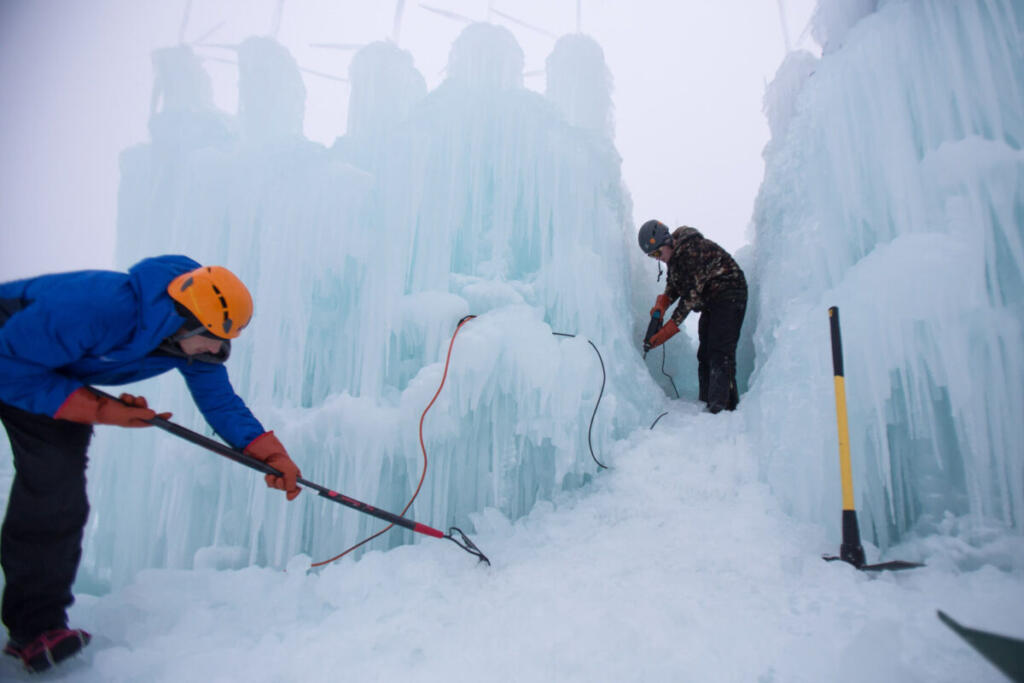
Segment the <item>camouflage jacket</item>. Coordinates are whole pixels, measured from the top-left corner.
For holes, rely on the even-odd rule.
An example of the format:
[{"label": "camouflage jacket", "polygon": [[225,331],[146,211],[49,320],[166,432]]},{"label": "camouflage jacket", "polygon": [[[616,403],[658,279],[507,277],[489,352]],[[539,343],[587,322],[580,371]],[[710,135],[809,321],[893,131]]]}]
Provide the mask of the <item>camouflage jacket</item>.
[{"label": "camouflage jacket", "polygon": [[719,244],[707,239],[695,228],[683,226],[672,232],[673,253],[668,262],[667,282],[664,294],[670,298],[670,305],[679,298],[680,302],[670,318],[680,326],[691,310],[699,311],[710,304],[723,301],[745,301],[747,297],[747,286],[744,274],[733,258]]}]

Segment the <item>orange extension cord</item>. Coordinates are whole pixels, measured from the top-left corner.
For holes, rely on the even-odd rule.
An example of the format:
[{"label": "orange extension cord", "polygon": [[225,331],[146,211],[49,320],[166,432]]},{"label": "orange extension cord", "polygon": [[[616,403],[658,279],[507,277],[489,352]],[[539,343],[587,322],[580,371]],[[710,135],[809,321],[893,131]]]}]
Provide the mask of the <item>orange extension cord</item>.
[{"label": "orange extension cord", "polygon": [[[423,456],[423,467],[420,479],[415,491],[410,499],[399,515],[404,517],[418,495],[424,482],[428,461],[423,436],[423,426],[426,415],[438,397],[445,383],[449,367],[454,341],[462,325],[477,316],[468,315],[459,321],[450,341],[444,368],[442,379],[434,395],[422,413],[419,423],[419,440]],[[333,557],[323,561],[313,563],[310,567],[319,567],[334,562],[365,544],[390,530],[395,525],[389,524],[388,526]]]}]

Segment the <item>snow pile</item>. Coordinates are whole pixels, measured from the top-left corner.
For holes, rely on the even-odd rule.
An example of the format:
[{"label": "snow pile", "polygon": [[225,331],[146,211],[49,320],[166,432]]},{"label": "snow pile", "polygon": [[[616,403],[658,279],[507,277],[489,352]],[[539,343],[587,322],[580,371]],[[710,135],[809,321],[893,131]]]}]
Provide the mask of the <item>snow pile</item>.
[{"label": "snow pile", "polygon": [[[848,30],[844,44],[809,69],[808,60],[788,61],[766,98],[769,113],[792,111],[773,123],[774,138],[766,151],[766,175],[755,213],[759,320],[755,338],[759,363],[751,400],[751,433],[760,445],[763,474],[789,510],[804,519],[829,521],[833,537],[838,538],[839,482],[826,309],[837,304],[841,310],[857,506],[867,535],[886,547],[909,531],[936,532],[947,513],[983,524],[993,522],[1018,534],[1024,519],[1024,422],[1024,224],[1020,219],[1024,205],[1024,62],[1020,37],[1021,5],[1013,2],[907,2],[889,2]],[[794,103],[783,104],[793,91],[794,71],[804,82]]]},{"label": "snow pile", "polygon": [[[966,548],[952,536],[936,536],[920,557],[930,564],[925,569],[875,576],[817,558],[820,552],[836,552],[819,527],[788,518],[758,476],[755,445],[742,435],[746,405],[735,415],[702,415],[691,402],[677,402],[652,432],[643,427],[615,445],[609,455],[617,467],[598,476],[587,489],[560,492],[515,523],[493,509],[475,517],[476,540],[494,564],[488,569],[447,541],[432,541],[348,559],[307,576],[308,557],[296,556],[284,572],[270,568],[146,570],[127,586],[101,598],[82,596],[72,610],[72,622],[97,634],[86,653],[62,666],[51,678],[75,683],[185,680],[248,681],[334,680],[339,674],[372,681],[620,681],[625,680],[774,681],[953,680],[995,683],[1006,679],[935,617],[938,608],[968,625],[1023,638],[1018,606],[1024,598],[1021,577],[989,566],[963,574],[962,569],[1022,556],[1022,545]],[[3,657],[0,678],[31,680]]]}]

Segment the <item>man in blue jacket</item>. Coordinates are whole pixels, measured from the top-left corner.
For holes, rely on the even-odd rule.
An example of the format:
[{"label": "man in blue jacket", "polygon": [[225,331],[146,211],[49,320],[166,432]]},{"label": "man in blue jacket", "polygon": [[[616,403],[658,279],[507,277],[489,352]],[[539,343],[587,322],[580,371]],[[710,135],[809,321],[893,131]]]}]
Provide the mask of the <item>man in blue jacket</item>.
[{"label": "man in blue jacket", "polygon": [[142,398],[123,393],[118,402],[93,394],[85,384],[118,385],[134,382],[175,369],[182,373],[192,397],[210,425],[226,442],[282,472],[284,477],[266,476],[268,486],[284,490],[289,501],[297,497],[299,471],[273,432],[267,432],[233,390],[224,363],[230,352],[230,344],[249,323],[253,308],[249,291],[228,269],[201,265],[185,256],[162,256],[143,260],[126,272],[82,271],[48,275],[0,284],[0,418],[10,438],[16,471],[0,536],[0,562],[6,577],[1,616],[10,634],[4,653],[19,657],[28,669],[39,672],[78,652],[91,638],[85,631],[68,628],[66,610],[73,601],[71,590],[80,558],[82,537],[89,510],[85,484],[86,453],[95,423],[144,428],[157,415]]}]

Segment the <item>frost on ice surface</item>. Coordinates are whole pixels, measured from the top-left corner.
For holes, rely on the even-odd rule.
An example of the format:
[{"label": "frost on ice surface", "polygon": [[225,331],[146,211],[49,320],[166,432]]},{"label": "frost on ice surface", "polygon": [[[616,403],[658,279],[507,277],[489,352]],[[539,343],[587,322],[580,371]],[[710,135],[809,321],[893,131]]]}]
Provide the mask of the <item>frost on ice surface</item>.
[{"label": "frost on ice surface", "polygon": [[[755,212],[760,317],[756,334],[758,361],[750,417],[762,447],[762,470],[789,510],[809,519],[833,519],[838,536],[838,478],[826,308],[840,306],[857,504],[866,536],[886,547],[912,529],[933,533],[945,513],[991,519],[1016,530],[1024,523],[1024,330],[1024,108],[1024,62],[1020,38],[1021,5],[1013,2],[888,2],[846,34],[844,45],[821,60],[799,90],[783,139],[773,139],[766,152],[766,174]],[[766,97],[769,114],[792,86],[794,64],[788,61]],[[839,3],[822,3],[819,13]]]}]

